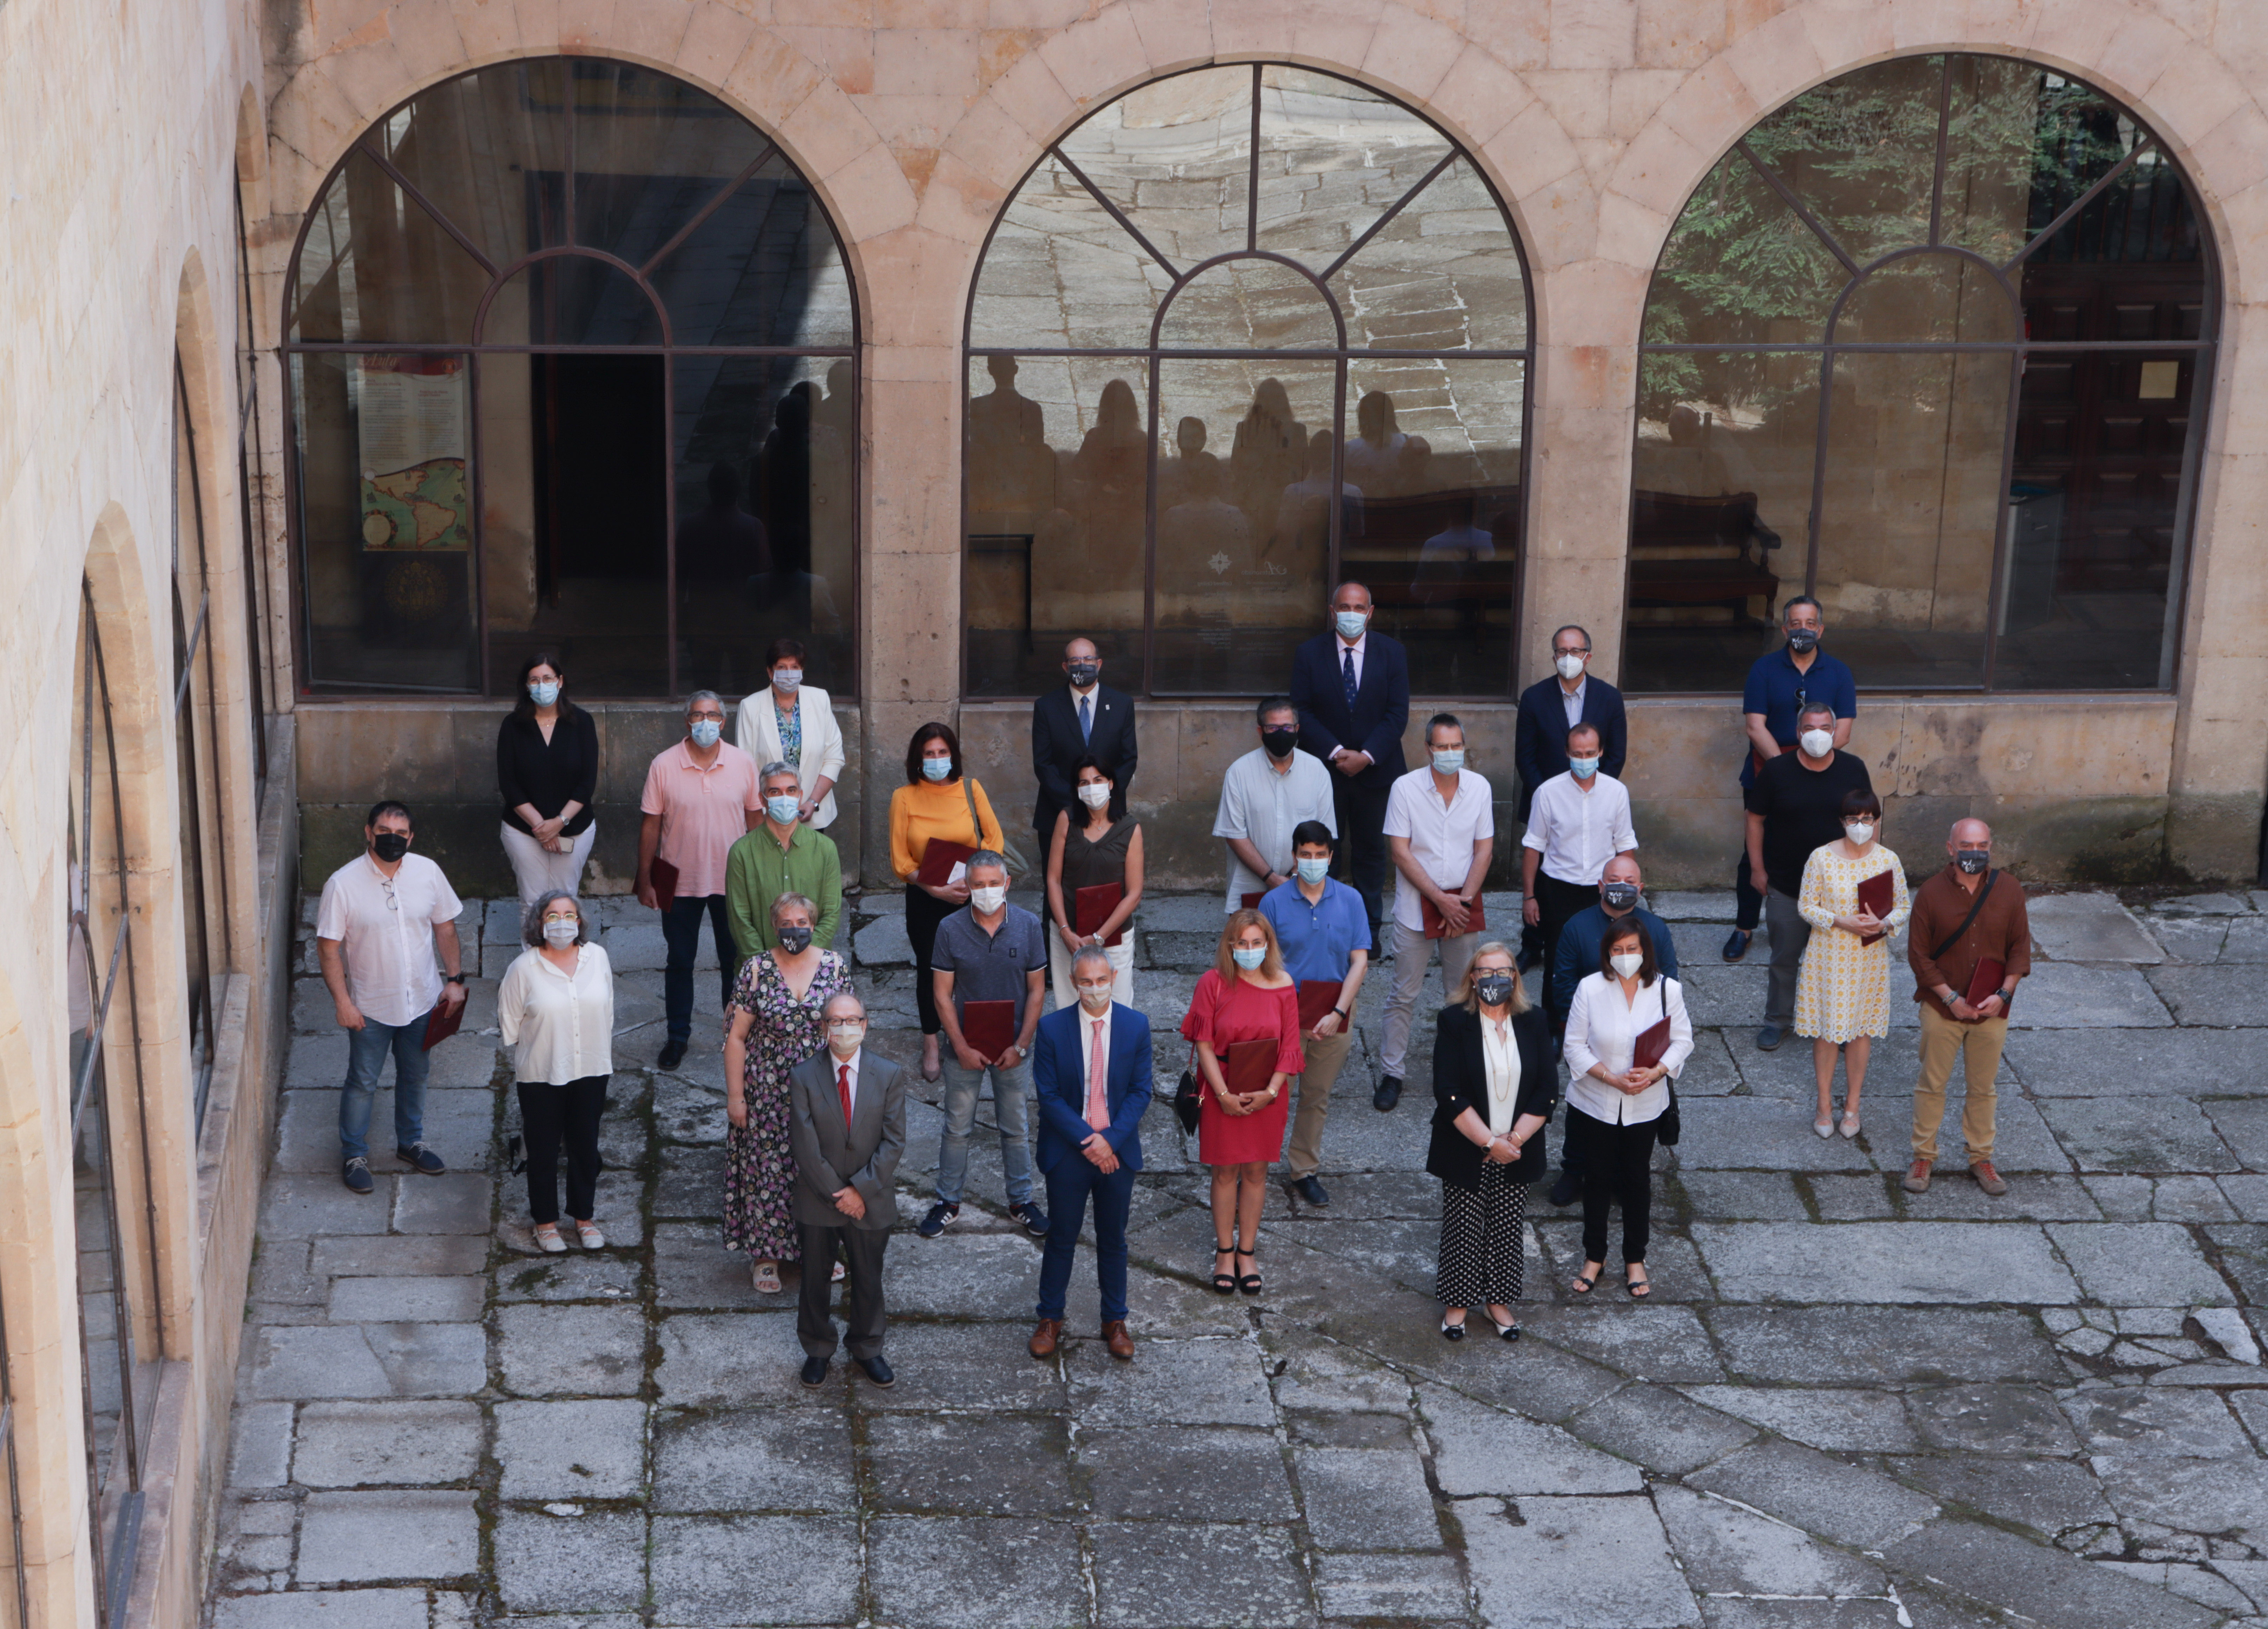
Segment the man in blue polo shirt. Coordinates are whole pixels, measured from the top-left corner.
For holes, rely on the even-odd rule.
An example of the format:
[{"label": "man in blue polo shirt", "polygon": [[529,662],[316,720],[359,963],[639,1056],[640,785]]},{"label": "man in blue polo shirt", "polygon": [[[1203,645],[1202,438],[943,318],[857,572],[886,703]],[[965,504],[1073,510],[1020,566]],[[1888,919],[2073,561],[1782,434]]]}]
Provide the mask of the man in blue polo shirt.
[{"label": "man in blue polo shirt", "polygon": [[[1788,599],[1782,612],[1786,644],[1754,662],[1744,687],[1743,710],[1748,748],[1739,781],[1745,796],[1764,762],[1794,748],[1800,709],[1812,703],[1824,703],[1835,708],[1834,747],[1846,747],[1857,707],[1854,676],[1846,664],[1820,649],[1825,628],[1820,602],[1806,594]],[[1745,848],[1736,868],[1736,924],[1722,950],[1725,962],[1741,962],[1761,918],[1764,900],[1762,880],[1752,877]]]},{"label": "man in blue polo shirt", "polygon": [[1371,929],[1362,894],[1328,876],[1336,840],[1330,828],[1318,820],[1307,820],[1293,831],[1294,874],[1263,897],[1258,908],[1276,932],[1285,968],[1303,989],[1315,981],[1340,985],[1336,1002],[1309,1025],[1301,1038],[1307,1070],[1299,1077],[1297,1112],[1286,1157],[1291,1192],[1307,1204],[1323,1207],[1329,1200],[1316,1175],[1329,1097],[1345,1060],[1352,1033],[1351,1016],[1367,965]]}]

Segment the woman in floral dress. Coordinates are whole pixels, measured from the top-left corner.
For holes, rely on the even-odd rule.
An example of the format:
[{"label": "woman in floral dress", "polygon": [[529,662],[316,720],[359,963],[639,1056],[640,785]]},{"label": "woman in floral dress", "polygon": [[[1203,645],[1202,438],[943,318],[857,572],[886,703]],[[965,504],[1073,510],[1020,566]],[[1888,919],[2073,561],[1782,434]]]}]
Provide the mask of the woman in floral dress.
[{"label": "woman in floral dress", "polygon": [[[1838,1129],[1832,1117],[1832,1082],[1837,1053],[1845,1060],[1846,1095],[1839,1128],[1845,1139],[1859,1134],[1860,1097],[1873,1038],[1888,1037],[1889,1013],[1889,937],[1904,925],[1912,907],[1898,856],[1879,843],[1881,804],[1873,791],[1855,789],[1845,794],[1840,809],[1845,836],[1814,850],[1807,862],[1797,906],[1812,931],[1801,961],[1796,996],[1794,1032],[1813,1039],[1817,1109],[1814,1130],[1824,1139]],[[1863,912],[1857,899],[1860,883],[1886,870],[1893,880],[1893,907],[1879,919]]]},{"label": "woman in floral dress", "polygon": [[780,1293],[779,1266],[799,1258],[799,1244],[791,1210],[797,1170],[791,1148],[788,1076],[794,1066],[824,1048],[822,1014],[827,1000],[850,984],[843,958],[812,943],[818,907],[803,895],[784,892],[773,902],[770,915],[779,948],[751,957],[741,970],[730,1001],[725,1052],[728,1121],[723,1229],[725,1245],[754,1257],[753,1283],[761,1294]]}]

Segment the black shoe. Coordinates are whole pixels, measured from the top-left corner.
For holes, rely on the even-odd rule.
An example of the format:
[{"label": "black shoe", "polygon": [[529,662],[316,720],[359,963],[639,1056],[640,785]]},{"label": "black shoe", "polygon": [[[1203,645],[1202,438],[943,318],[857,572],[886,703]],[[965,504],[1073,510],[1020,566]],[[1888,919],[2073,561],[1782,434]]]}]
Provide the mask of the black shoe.
[{"label": "black shoe", "polygon": [[886,1359],[879,1354],[872,1357],[854,1360],[858,1366],[865,1374],[871,1383],[878,1389],[887,1389],[895,1385],[895,1374]]},{"label": "black shoe", "polygon": [[1756,1038],[1756,1045],[1759,1050],[1768,1052],[1775,1050],[1783,1044],[1787,1033],[1786,1026],[1768,1024],[1760,1028]]},{"label": "black shoe", "polygon": [[1572,1203],[1579,1195],[1579,1184],[1577,1176],[1563,1167],[1562,1173],[1549,1193],[1550,1202],[1556,1207],[1565,1207]]},{"label": "black shoe", "polygon": [[344,1184],[353,1192],[359,1195],[368,1195],[373,1192],[374,1185],[365,1156],[355,1156],[344,1160],[342,1175]]},{"label": "black shoe", "polygon": [[422,1174],[433,1175],[442,1174],[447,1170],[444,1159],[421,1141],[408,1147],[397,1146],[396,1156]]},{"label": "black shoe", "polygon": [[681,1039],[671,1039],[665,1046],[659,1056],[658,1066],[662,1071],[674,1070],[681,1062],[688,1049],[688,1041]]},{"label": "black shoe", "polygon": [[1722,949],[1722,959],[1727,963],[1739,963],[1744,958],[1752,938],[1752,931],[1735,928],[1730,934]]},{"label": "black shoe", "polygon": [[1522,950],[1516,958],[1516,969],[1520,973],[1524,974],[1532,971],[1542,965],[1543,958],[1539,953]]},{"label": "black shoe", "polygon": [[828,1361],[825,1357],[812,1356],[806,1358],[799,1375],[800,1383],[806,1388],[816,1388],[823,1384],[828,1376],[829,1367]]},{"label": "black shoe", "polygon": [[960,1205],[939,1202],[932,1207],[916,1229],[917,1236],[924,1238],[934,1238],[939,1236],[946,1226],[956,1220],[960,1214]]},{"label": "black shoe", "polygon": [[1381,1112],[1390,1112],[1396,1105],[1402,1094],[1403,1083],[1401,1077],[1391,1074],[1382,1077],[1373,1095],[1373,1108]]},{"label": "black shoe", "polygon": [[1020,1204],[1012,1204],[1007,1208],[1010,1217],[1020,1224],[1031,1236],[1043,1239],[1048,1236],[1049,1226],[1048,1218],[1043,1211],[1033,1201],[1026,1201]]},{"label": "black shoe", "polygon": [[1440,1332],[1445,1339],[1454,1342],[1462,1340],[1465,1337],[1466,1330],[1463,1323],[1451,1324],[1444,1318],[1440,1326]]},{"label": "black shoe", "polygon": [[1305,1203],[1316,1207],[1326,1207],[1329,1202],[1328,1193],[1314,1176],[1309,1175],[1294,1180],[1290,1185],[1291,1192]]}]

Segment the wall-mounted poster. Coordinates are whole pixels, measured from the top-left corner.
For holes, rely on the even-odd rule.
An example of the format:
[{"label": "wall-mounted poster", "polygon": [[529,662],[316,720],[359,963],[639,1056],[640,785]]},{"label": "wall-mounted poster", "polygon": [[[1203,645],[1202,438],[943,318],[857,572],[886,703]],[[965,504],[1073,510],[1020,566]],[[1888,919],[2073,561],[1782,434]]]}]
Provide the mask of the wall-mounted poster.
[{"label": "wall-mounted poster", "polygon": [[470,547],[466,358],[394,356],[357,358],[356,420],[357,424],[363,543],[369,550],[464,552]]}]

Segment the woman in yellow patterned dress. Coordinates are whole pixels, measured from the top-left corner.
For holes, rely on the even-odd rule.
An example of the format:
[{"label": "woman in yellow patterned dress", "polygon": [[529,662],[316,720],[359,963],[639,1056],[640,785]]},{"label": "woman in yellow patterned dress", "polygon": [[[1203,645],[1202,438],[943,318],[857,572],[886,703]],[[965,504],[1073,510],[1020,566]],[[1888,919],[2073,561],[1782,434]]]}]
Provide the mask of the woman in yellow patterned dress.
[{"label": "woman in yellow patterned dress", "polygon": [[[1800,969],[1793,1028],[1798,1035],[1812,1038],[1817,1095],[1816,1134],[1826,1139],[1837,1129],[1832,1112],[1832,1083],[1837,1052],[1845,1057],[1846,1094],[1839,1130],[1846,1139],[1859,1134],[1860,1098],[1873,1038],[1887,1038],[1889,1015],[1889,936],[1907,922],[1911,903],[1898,856],[1878,842],[1882,805],[1873,791],[1853,789],[1842,801],[1845,837],[1813,851],[1807,862],[1797,905],[1812,931]],[[1860,908],[1857,894],[1861,882],[1886,870],[1893,879],[1894,904],[1879,920]]]}]

